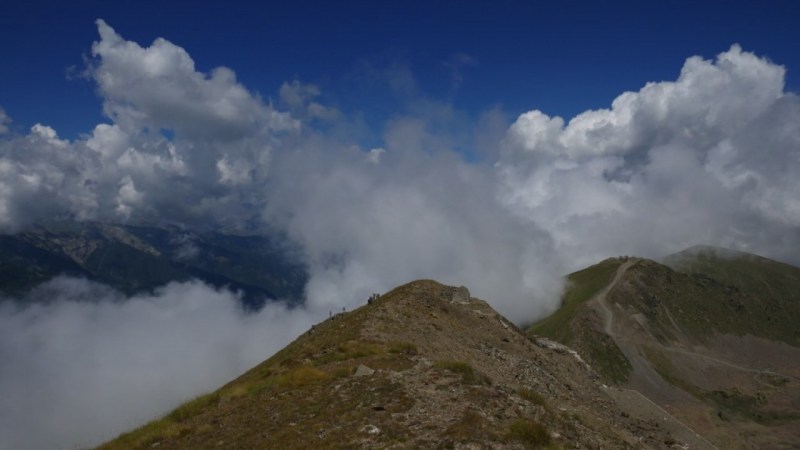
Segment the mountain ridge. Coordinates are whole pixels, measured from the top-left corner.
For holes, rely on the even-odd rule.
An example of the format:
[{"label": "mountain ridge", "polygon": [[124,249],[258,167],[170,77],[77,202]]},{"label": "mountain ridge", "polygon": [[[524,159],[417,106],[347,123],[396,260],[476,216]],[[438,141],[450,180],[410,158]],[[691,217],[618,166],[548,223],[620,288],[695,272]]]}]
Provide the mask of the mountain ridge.
[{"label": "mountain ridge", "polygon": [[576,355],[550,341],[531,339],[482,300],[470,297],[466,288],[448,287],[430,280],[419,280],[396,288],[356,310],[335,315],[310,329],[274,356],[218,390],[185,405],[162,418],[106,444],[100,449],[165,447],[170,448],[194,448],[205,445],[237,446],[243,448],[559,448],[575,445],[610,448],[638,447],[667,448],[677,443],[691,442],[692,448],[709,448],[689,428],[639,400],[626,405],[614,399],[613,388],[608,386]]},{"label": "mountain ridge", "polygon": [[[523,331],[463,287],[446,286],[432,280],[419,280],[402,285],[350,312],[338,313],[315,325],[274,356],[214,392],[190,401],[163,417],[106,444],[100,448],[194,448],[212,445],[248,448],[398,448],[421,447],[468,448],[563,448],[575,445],[593,448],[791,448],[800,438],[800,328],[800,268],[743,252],[697,245],[657,261],[635,257],[609,258],[569,275],[559,310]],[[213,256],[215,261],[180,267],[184,276],[231,287],[229,272],[256,241],[238,236],[197,234],[187,231],[96,223],[46,227],[16,236],[1,236],[0,267],[21,267],[29,256],[52,272],[68,270],[89,279],[125,272],[125,265],[114,264],[120,255],[133,255],[131,261],[156,261],[153,267],[126,262],[136,276],[149,276],[147,270],[182,261],[184,250]],[[34,266],[27,281],[34,280],[41,266]]]},{"label": "mountain ridge", "polygon": [[[623,258],[609,260],[569,276],[578,284],[570,289],[586,288],[586,271],[607,280],[576,305],[565,303],[559,311],[529,329],[567,342],[610,383],[636,390],[665,408],[722,448],[789,448],[800,439],[800,414],[796,413],[800,403],[800,353],[796,323],[800,316],[800,302],[796,294],[800,288],[800,269],[759,256],[700,246],[665,258],[673,267],[642,258]],[[554,323],[573,330],[572,334],[559,330]],[[612,359],[616,364],[601,364]],[[615,270],[612,279],[607,273]]]}]

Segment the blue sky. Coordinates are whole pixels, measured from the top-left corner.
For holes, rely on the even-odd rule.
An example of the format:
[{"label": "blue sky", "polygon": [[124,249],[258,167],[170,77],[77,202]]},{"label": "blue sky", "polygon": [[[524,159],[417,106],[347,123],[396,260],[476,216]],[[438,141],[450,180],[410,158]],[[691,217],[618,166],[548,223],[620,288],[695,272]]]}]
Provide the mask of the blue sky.
[{"label": "blue sky", "polygon": [[[606,107],[620,92],[639,89],[648,81],[674,80],[683,61],[692,54],[710,58],[736,44],[787,67],[787,90],[798,91],[796,68],[800,66],[800,27],[795,26],[798,7],[794,2],[688,1],[654,2],[629,1],[619,2],[570,1],[560,2],[335,2],[301,1],[288,3],[220,2],[81,1],[63,2],[35,1],[5,1],[0,19],[0,39],[6,43],[0,75],[0,105],[14,121],[14,129],[23,133],[37,121],[54,127],[61,136],[72,138],[103,120],[93,81],[77,77],[94,41],[98,40],[94,19],[102,18],[125,38],[146,46],[159,36],[187,49],[201,72],[223,65],[234,70],[242,84],[266,98],[274,98],[282,82],[295,80],[320,86],[325,101],[347,113],[363,112],[374,127],[403,107],[405,102],[384,85],[365,82],[365,68],[401,67],[413,75],[416,85],[415,95],[449,103],[472,118],[498,105],[511,117],[534,108],[567,118],[587,109]],[[468,62],[459,68],[456,82],[453,66],[447,64],[459,55],[469,55]]]}]

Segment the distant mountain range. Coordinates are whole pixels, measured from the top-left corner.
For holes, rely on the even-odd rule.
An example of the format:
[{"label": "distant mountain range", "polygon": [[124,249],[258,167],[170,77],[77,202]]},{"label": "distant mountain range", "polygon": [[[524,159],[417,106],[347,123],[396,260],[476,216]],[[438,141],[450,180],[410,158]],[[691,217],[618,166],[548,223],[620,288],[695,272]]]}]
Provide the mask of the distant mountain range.
[{"label": "distant mountain range", "polygon": [[102,449],[155,448],[193,449],[214,446],[229,448],[715,448],[798,448],[800,433],[800,269],[753,255],[700,246],[672,256],[661,262],[638,258],[612,258],[573,274],[559,311],[523,332],[481,300],[469,297],[469,291],[424,280],[403,285],[352,312],[338,314],[316,325],[276,355],[216,391],[185,404],[168,415],[103,445]]},{"label": "distant mountain range", "polygon": [[16,234],[0,235],[0,294],[9,297],[21,298],[33,287],[58,275],[76,276],[106,284],[128,295],[149,291],[173,281],[201,280],[216,287],[225,287],[241,292],[244,307],[258,310],[267,300],[278,299],[294,302],[301,301],[308,273],[298,256],[286,242],[274,237],[227,234],[219,232],[194,232],[175,227],[138,226],[96,222],[56,222],[40,225]]}]

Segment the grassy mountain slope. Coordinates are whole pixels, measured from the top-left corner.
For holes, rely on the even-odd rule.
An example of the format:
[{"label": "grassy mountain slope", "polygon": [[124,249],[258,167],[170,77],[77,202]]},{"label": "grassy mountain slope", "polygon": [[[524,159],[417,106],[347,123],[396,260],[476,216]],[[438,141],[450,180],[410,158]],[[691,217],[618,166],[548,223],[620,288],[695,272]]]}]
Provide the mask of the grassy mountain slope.
[{"label": "grassy mountain slope", "polygon": [[784,342],[796,346],[800,344],[800,268],[754,255],[711,247],[694,247],[668,257],[663,261],[676,271],[689,276],[700,289],[695,297],[705,296],[708,300],[702,303],[709,309],[702,311],[704,316],[715,319],[712,327],[704,326],[700,331],[716,330],[722,333],[730,333],[739,335],[750,334]]},{"label": "grassy mountain slope", "polygon": [[561,306],[555,313],[532,326],[528,331],[534,334],[548,337],[568,346],[574,347],[589,364],[609,381],[622,384],[627,379],[631,369],[630,364],[616,345],[600,328],[597,315],[591,309],[586,307],[586,303],[610,284],[624,260],[617,258],[609,258],[595,265],[569,275],[567,287],[563,295]]},{"label": "grassy mountain slope", "polygon": [[566,298],[562,310],[533,327],[530,331],[569,344],[608,381],[634,389],[660,404],[721,447],[730,448],[789,448],[800,439],[800,353],[798,346],[800,309],[800,269],[753,255],[700,246],[666,258],[667,265],[644,259],[632,259],[618,265],[610,283],[598,290],[597,283],[587,282],[586,271],[608,280],[598,265],[572,275],[572,291],[580,289],[594,293],[591,298],[571,308]]},{"label": "grassy mountain slope", "polygon": [[577,445],[592,448],[667,448],[675,443],[691,442],[692,448],[704,448],[679,424],[664,420],[661,413],[637,416],[636,411],[620,409],[595,374],[569,352],[532,340],[479,299],[470,298],[466,290],[423,280],[398,287],[370,304],[321,322],[274,356],[213,393],[195,399],[161,418],[100,447],[104,449],[153,448],[205,448],[213,446],[228,448],[571,448]]},{"label": "grassy mountain slope", "polygon": [[533,325],[532,330],[537,334],[547,336],[567,345],[572,344],[576,330],[570,325],[575,322],[576,316],[581,310],[582,305],[594,295],[598,293],[610,283],[621,263],[620,259],[610,258],[590,267],[569,275],[567,279],[567,286],[563,295],[560,308],[545,320]]}]

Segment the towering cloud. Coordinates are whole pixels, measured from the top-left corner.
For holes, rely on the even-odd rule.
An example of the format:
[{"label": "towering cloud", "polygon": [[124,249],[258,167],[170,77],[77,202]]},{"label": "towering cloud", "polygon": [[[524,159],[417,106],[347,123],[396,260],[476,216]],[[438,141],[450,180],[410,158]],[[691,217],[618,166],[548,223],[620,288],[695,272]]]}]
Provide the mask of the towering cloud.
[{"label": "towering cloud", "polygon": [[196,72],[193,61],[183,49],[159,38],[147,49],[125,40],[103,21],[97,21],[100,40],[92,46],[93,60],[89,70],[103,98],[103,111],[113,123],[97,125],[88,137],[71,142],[58,139],[55,130],[43,125],[35,125],[29,135],[14,137],[3,143],[1,171],[10,175],[0,180],[0,208],[8,212],[0,217],[0,228],[13,231],[35,220],[56,215],[81,219],[134,220],[213,223],[227,225],[229,221],[241,223],[256,216],[261,199],[252,192],[267,177],[271,155],[280,135],[298,132],[299,123],[286,113],[278,112],[239,84],[232,70],[220,66],[207,74]]},{"label": "towering cloud", "polygon": [[[34,425],[41,438],[29,447],[50,447],[57,443],[91,444],[210,387],[263,358],[331,310],[359,305],[372,293],[421,276],[467,287],[516,320],[525,321],[555,309],[563,273],[616,253],[658,256],[699,242],[752,251],[799,263],[795,250],[800,242],[800,102],[795,94],[783,92],[785,69],[735,46],[712,61],[689,57],[676,81],[652,83],[619,96],[608,110],[586,111],[568,122],[536,110],[521,115],[506,131],[498,127],[503,114],[491,110],[475,128],[486,131],[470,141],[472,123],[446,102],[416,97],[372,135],[381,135],[380,148],[362,147],[363,122],[321,102],[320,88],[293,80],[280,87],[277,107],[245,88],[228,67],[201,73],[185,50],[161,38],[146,47],[124,39],[103,21],[97,21],[100,40],[93,44],[90,70],[109,120],[75,141],[61,139],[53,128],[38,123],[24,136],[8,131],[8,116],[0,109],[0,230],[8,232],[51,217],[183,224],[189,227],[281,232],[299,246],[310,271],[305,307],[287,311],[277,303],[255,316],[244,316],[234,309],[234,295],[193,283],[168,286],[156,294],[128,299],[83,281],[57,280],[33,294],[50,302],[20,311],[5,303],[0,310],[0,427],[0,435],[19,448]],[[474,146],[485,162],[470,162],[457,148]],[[403,71],[403,86],[416,85],[411,73]],[[398,89],[398,95],[419,96],[418,89]],[[116,410],[114,417],[95,413]]]},{"label": "towering cloud", "polygon": [[709,243],[761,252],[796,262],[797,235],[800,181],[793,174],[798,173],[800,102],[795,94],[783,92],[785,69],[734,46],[711,62],[695,56],[687,60],[676,82],[649,83],[638,92],[627,92],[614,99],[611,109],[583,112],[565,125],[564,120],[535,110],[521,115],[508,131],[499,164],[501,197],[507,206],[547,230],[554,238],[559,251],[583,257],[585,262],[610,253],[633,253],[655,256],[697,243]]}]

